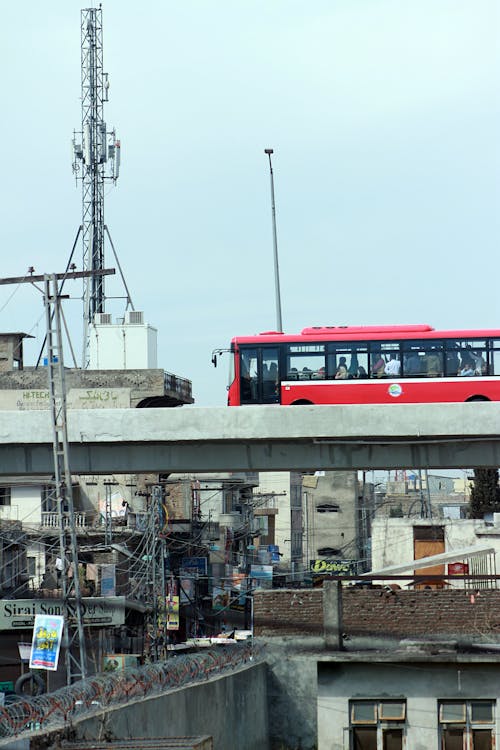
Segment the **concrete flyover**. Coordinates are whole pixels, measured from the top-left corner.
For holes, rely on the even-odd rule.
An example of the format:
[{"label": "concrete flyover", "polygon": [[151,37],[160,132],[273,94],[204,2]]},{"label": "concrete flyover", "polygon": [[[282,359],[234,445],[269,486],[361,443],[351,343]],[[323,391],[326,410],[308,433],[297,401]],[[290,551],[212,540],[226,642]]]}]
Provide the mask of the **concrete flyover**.
[{"label": "concrete flyover", "polygon": [[[500,404],[487,402],[455,404],[299,406],[295,407],[261,406],[206,408],[196,407],[136,409],[108,409],[76,410],[67,412],[71,470],[75,474],[161,472],[350,469],[497,467],[500,463]],[[0,416],[0,476],[51,474],[53,469],[52,430],[48,411],[1,411]]]}]

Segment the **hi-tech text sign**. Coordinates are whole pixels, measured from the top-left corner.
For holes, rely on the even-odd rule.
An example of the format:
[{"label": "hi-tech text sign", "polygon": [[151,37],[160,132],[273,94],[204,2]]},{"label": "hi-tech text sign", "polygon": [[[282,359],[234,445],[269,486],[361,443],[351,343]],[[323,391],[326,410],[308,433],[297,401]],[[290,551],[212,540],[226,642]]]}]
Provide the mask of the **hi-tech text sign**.
[{"label": "hi-tech text sign", "polygon": [[[64,614],[62,601],[57,599],[25,599],[11,600],[5,599],[0,601],[0,630],[18,630],[33,628],[36,615],[60,616]],[[83,609],[83,624],[89,626],[111,627],[124,624],[125,618],[125,597],[109,597],[105,598],[91,597],[84,597],[82,601]]]}]

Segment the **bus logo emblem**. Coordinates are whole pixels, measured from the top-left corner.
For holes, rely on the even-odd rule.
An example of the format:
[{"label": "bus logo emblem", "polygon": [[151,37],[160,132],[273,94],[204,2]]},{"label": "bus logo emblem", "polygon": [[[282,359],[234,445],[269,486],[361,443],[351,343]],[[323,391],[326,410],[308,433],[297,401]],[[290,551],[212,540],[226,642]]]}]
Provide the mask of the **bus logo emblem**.
[{"label": "bus logo emblem", "polygon": [[399,397],[402,394],[403,390],[400,384],[394,383],[388,387],[388,391],[389,395],[395,398]]}]

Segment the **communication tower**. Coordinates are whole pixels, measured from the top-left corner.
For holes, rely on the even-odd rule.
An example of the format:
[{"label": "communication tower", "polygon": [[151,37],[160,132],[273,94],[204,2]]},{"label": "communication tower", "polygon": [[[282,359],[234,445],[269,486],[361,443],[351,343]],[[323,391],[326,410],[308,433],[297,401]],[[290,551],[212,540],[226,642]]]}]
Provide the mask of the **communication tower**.
[{"label": "communication tower", "polygon": [[[105,297],[104,277],[96,273],[104,268],[104,241],[106,233],[121,272],[112,241],[104,221],[104,187],[106,181],[116,183],[120,168],[120,144],[114,129],[108,131],[104,116],[104,103],[108,101],[109,82],[107,73],[103,73],[102,7],[90,8],[81,10],[81,109],[82,121],[81,130],[73,133],[73,171],[77,180],[82,180],[82,223],[79,230],[82,236],[83,254],[83,270],[92,272],[83,282],[83,318],[84,326],[82,367],[87,368],[89,363],[89,329],[97,315],[105,311]],[[127,307],[131,301],[124,281],[127,297]]]}]

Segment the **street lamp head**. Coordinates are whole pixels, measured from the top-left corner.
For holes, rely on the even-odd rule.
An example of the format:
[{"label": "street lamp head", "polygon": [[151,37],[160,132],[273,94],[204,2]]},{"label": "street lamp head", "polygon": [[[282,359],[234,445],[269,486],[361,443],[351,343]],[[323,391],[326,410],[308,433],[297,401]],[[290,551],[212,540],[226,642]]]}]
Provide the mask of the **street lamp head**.
[{"label": "street lamp head", "polygon": [[266,148],[265,151],[266,154],[270,155],[274,153],[273,149],[269,148]]}]

